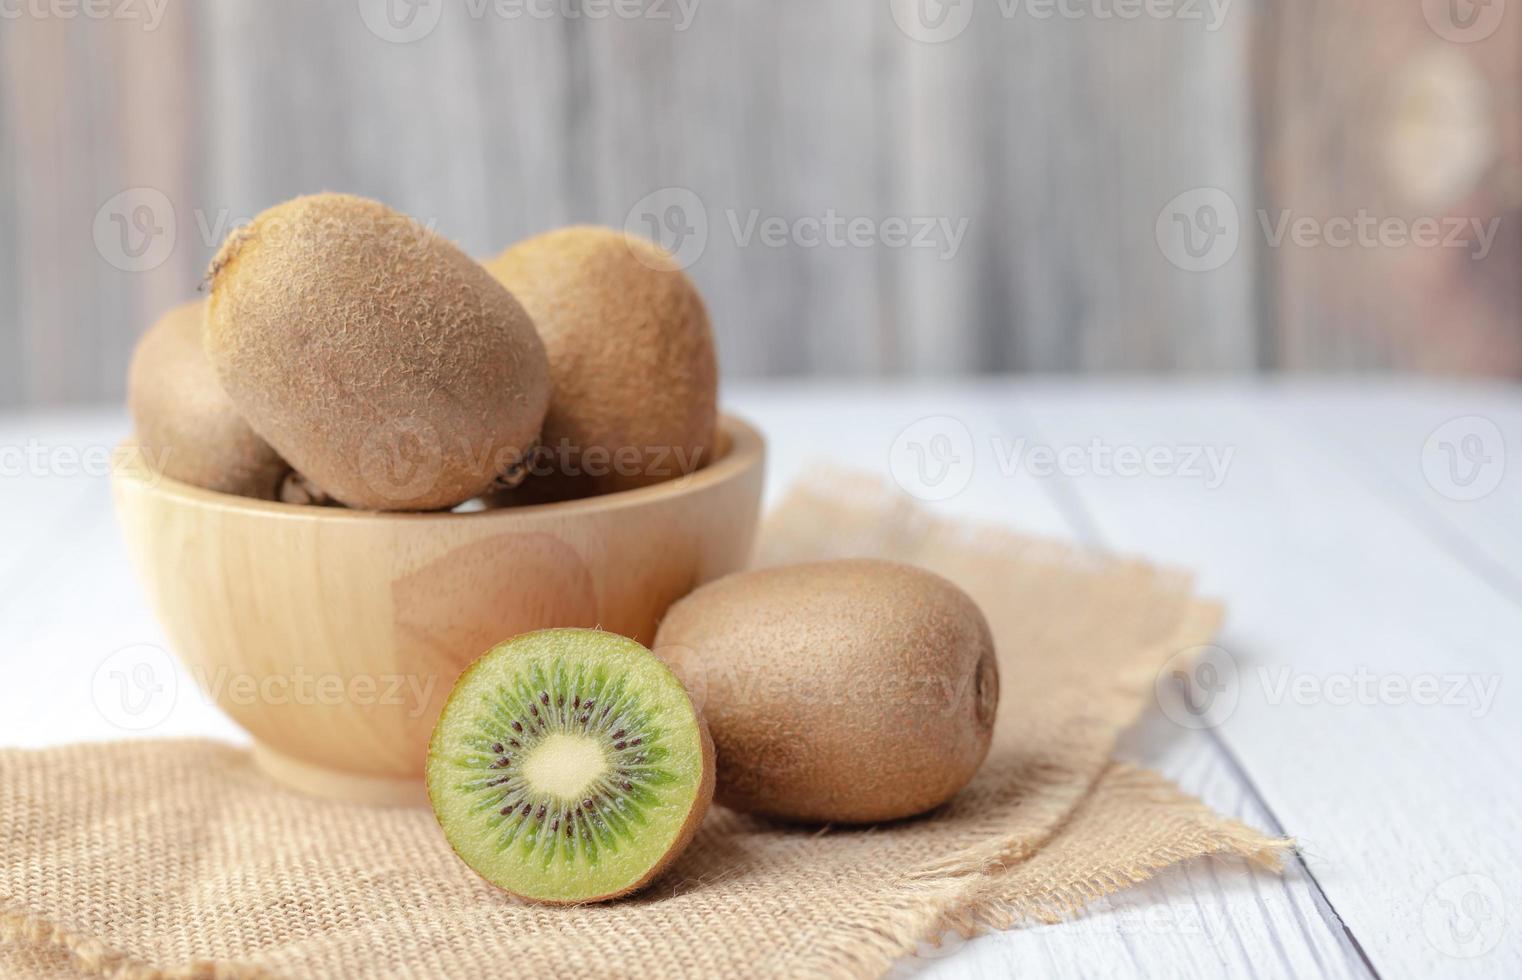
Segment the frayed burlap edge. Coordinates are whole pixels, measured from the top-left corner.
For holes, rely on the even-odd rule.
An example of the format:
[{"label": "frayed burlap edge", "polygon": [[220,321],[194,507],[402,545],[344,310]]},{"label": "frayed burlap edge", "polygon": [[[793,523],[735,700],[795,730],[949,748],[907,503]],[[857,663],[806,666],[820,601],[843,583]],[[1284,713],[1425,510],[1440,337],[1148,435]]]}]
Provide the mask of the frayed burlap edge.
[{"label": "frayed burlap edge", "polygon": [[[1055,923],[1072,917],[1097,900],[1155,877],[1160,871],[1193,859],[1239,859],[1266,871],[1279,872],[1295,841],[1270,837],[1237,820],[1223,817],[1158,773],[1113,761],[1076,798],[1065,796],[1042,801],[1056,819],[1048,833],[1035,841],[1015,841],[999,836],[999,820],[990,819],[988,841],[906,873],[904,898],[871,921],[839,924],[830,935],[803,936],[795,948],[782,952],[790,975],[804,977],[879,976],[900,959],[951,934],[967,940],[987,933],[1030,925]],[[1104,868],[1103,873],[1031,885],[1030,865],[1043,855],[1062,851],[1065,846],[1100,849],[1109,842],[1070,840],[1097,808],[1131,805],[1116,798],[1123,791],[1166,807],[1185,832],[1120,866]],[[1225,611],[1217,602],[1194,602],[1172,638],[1156,647],[1162,654],[1203,642],[1216,632]],[[1126,679],[1131,686],[1146,687],[1153,679],[1150,673]],[[1133,724],[1146,701],[1139,696]],[[980,547],[998,547],[984,539]]]},{"label": "frayed burlap edge", "polygon": [[262,968],[234,963],[204,960],[172,968],[158,968],[137,960],[94,939],[73,933],[39,917],[19,913],[0,911],[0,942],[32,945],[61,950],[67,953],[72,964],[85,975],[110,980],[271,980],[270,974]]},{"label": "frayed burlap edge", "polygon": [[[759,965],[757,975],[767,975],[766,964],[785,968],[788,977],[878,977],[898,961],[928,947],[939,946],[947,935],[969,940],[986,933],[1070,919],[1097,900],[1150,879],[1170,867],[1195,859],[1239,859],[1265,871],[1278,872],[1295,845],[1292,840],[1271,838],[1238,821],[1220,817],[1159,774],[1114,762],[1064,824],[1043,842],[996,868],[961,873],[948,869],[939,879],[921,875],[903,884],[901,899],[869,920],[833,924],[828,934],[806,934]],[[1193,824],[1187,833],[1119,867],[1107,868],[1103,874],[1045,881],[1039,890],[1033,889],[1030,865],[1044,854],[1073,848],[1098,849],[1109,842],[1084,839],[1088,814],[1131,804],[1118,796],[1147,795]]]},{"label": "frayed burlap edge", "polygon": [[[980,858],[959,868],[948,861],[938,873],[917,872],[906,881],[901,900],[869,921],[836,924],[829,935],[803,935],[795,947],[775,951],[778,968],[785,964],[789,975],[803,977],[877,976],[922,946],[938,944],[947,933],[967,939],[992,931],[1065,920],[1100,898],[1150,879],[1164,869],[1194,858],[1238,858],[1264,870],[1279,871],[1294,842],[1268,837],[1238,821],[1222,818],[1157,774],[1116,762],[1106,770],[1089,794],[1051,836],[990,867]],[[1109,868],[1101,875],[1048,882],[1039,890],[1032,890],[1030,867],[1044,853],[1063,850],[1065,840],[1078,849],[1090,846],[1080,839],[1088,810],[1130,804],[1106,797],[1122,792],[1151,797],[1194,825],[1188,832],[1118,868]],[[117,980],[269,980],[272,975],[260,967],[224,961],[200,961],[173,968],[158,968],[139,962],[90,938],[76,935],[34,916],[0,912],[0,940],[64,950],[82,975]],[[66,974],[49,973],[50,980]]]},{"label": "frayed burlap edge", "polygon": [[[1154,877],[1161,869],[1197,857],[1234,857],[1266,869],[1279,868],[1292,842],[1270,838],[1237,821],[1222,818],[1154,773],[1111,762],[1086,784],[1039,801],[1052,820],[1040,838],[1013,840],[997,818],[987,821],[986,840],[904,874],[895,899],[868,916],[836,921],[773,952],[772,966],[792,976],[874,976],[919,947],[949,933],[968,938],[985,932],[1066,919],[1104,896]],[[957,527],[851,480],[857,506],[876,503],[880,518],[870,533],[889,552],[911,552],[935,544],[1030,561],[1093,568],[1127,566],[1147,575],[1162,589],[1188,590],[1188,576],[1111,556],[1090,554],[1064,545]],[[262,980],[272,975],[262,967],[234,961],[198,961],[170,968],[158,968],[38,917],[5,909],[0,899],[0,939],[42,950],[64,950],[82,973],[117,980]],[[1103,837],[1085,843],[1082,835],[1096,812],[1122,816],[1128,807],[1151,801],[1166,809],[1172,823],[1169,839],[1145,845],[1127,860],[1084,872],[1070,856],[1112,843]],[[1173,638],[1139,663],[1159,662],[1178,649],[1209,640],[1219,620],[1220,609],[1211,603],[1193,602]],[[1141,712],[1154,672],[1140,667],[1120,679]]]}]

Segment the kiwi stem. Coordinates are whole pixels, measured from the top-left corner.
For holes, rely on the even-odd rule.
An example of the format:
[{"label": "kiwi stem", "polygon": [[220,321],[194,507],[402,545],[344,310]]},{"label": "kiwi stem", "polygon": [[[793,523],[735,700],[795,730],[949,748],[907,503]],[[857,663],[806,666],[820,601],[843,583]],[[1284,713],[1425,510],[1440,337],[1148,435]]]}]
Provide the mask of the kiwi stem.
[{"label": "kiwi stem", "polygon": [[491,493],[512,490],[523,484],[537,464],[547,457],[547,448],[539,444],[526,451],[520,459],[510,465],[495,477],[487,492]]}]

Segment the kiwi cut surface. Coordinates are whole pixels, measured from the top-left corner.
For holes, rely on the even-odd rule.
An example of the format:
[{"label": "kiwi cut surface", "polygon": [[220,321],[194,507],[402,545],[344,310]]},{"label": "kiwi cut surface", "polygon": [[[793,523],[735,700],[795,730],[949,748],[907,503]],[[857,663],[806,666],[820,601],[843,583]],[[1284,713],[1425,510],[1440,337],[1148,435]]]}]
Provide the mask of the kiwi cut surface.
[{"label": "kiwi cut surface", "polygon": [[138,442],[164,475],[204,489],[274,501],[291,469],[279,453],[253,430],[224,392],[201,344],[204,301],[193,301],[174,308],[156,321],[137,343],[128,371],[128,405]]},{"label": "kiwi cut surface", "polygon": [[627,894],[652,881],[687,845],[711,803],[715,775],[712,741],[686,690],[668,668],[636,641],[596,629],[552,629],[520,635],[490,650],[462,673],[434,729],[426,769],[428,794],[446,839],[464,862],[488,881],[522,898],[556,904],[599,901]]}]

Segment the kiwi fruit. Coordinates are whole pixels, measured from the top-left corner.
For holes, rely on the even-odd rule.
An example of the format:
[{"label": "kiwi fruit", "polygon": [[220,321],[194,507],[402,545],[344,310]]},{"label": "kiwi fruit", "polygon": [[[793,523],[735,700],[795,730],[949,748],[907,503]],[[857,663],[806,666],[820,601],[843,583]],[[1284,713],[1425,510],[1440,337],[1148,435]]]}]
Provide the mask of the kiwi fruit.
[{"label": "kiwi fruit", "polygon": [[718,765],[717,801],[732,808],[781,820],[814,823],[871,823],[916,815],[947,801],[970,780],[988,753],[1000,688],[991,630],[976,603],[949,581],[917,568],[879,560],[840,560],[740,572],[703,586],[671,607],[659,628],[653,649],[693,689],[705,692],[702,706],[716,746]]},{"label": "kiwi fruit", "polygon": [[266,500],[276,500],[291,469],[284,459],[248,425],[222,388],[201,343],[204,302],[196,301],[178,306],[161,317],[137,342],[128,371],[128,405],[138,444],[164,476],[210,490]]},{"label": "kiwi fruit", "polygon": [[428,796],[447,840],[464,862],[488,881],[519,897],[552,904],[595,902],[629,894],[655,879],[686,848],[711,803],[715,779],[713,743],[693,702],[672,672],[639,643],[615,634],[589,629],[552,629],[518,635],[492,649],[462,672],[433,731],[426,767]]},{"label": "kiwi fruit", "polygon": [[312,506],[324,506],[331,507],[338,506],[337,502],[300,473],[291,470],[282,481],[277,498],[282,503]]},{"label": "kiwi fruit", "polygon": [[685,475],[712,461],[717,427],[717,372],[714,342],[707,311],[696,288],[671,255],[652,242],[608,228],[575,225],[523,240],[486,264],[488,269],[525,307],[539,331],[548,355],[553,389],[542,440],[544,455],[510,501],[531,502],[582,497],[650,485]]},{"label": "kiwi fruit", "polygon": [[325,193],[293,199],[268,210],[229,235],[211,264],[204,344],[224,388],[250,425],[301,473],[346,506],[375,510],[434,510],[448,508],[484,492],[502,473],[523,467],[539,434],[550,395],[548,361],[529,317],[508,292],[473,259],[423,225],[377,202],[349,195]]}]

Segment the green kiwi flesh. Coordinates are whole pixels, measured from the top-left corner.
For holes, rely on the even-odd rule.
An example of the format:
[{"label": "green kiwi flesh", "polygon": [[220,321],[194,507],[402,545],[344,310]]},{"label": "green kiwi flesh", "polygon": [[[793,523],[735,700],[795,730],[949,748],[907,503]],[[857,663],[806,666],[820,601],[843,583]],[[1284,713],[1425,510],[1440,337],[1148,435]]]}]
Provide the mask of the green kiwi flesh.
[{"label": "green kiwi flesh", "polygon": [[560,904],[600,901],[629,893],[653,880],[687,845],[710,805],[715,777],[712,742],[687,692],[671,671],[638,642],[600,630],[554,629],[520,635],[497,646],[472,664],[459,678],[434,729],[425,772],[430,801],[448,842],[467,865],[493,884],[528,900]]}]

